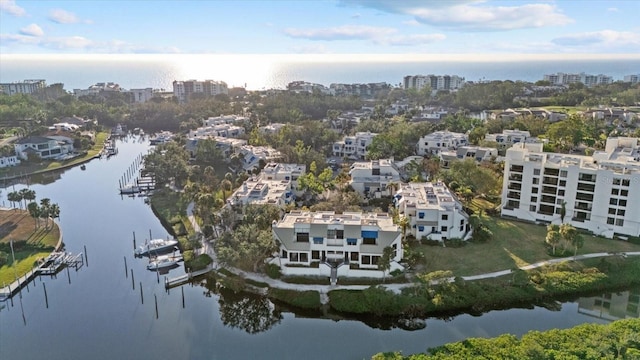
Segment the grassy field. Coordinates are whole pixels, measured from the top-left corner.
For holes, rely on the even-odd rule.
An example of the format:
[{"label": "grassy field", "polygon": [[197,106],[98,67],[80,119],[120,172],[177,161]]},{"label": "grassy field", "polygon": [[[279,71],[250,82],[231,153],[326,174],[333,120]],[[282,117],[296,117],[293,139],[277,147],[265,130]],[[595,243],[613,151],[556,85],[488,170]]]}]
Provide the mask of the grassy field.
[{"label": "grassy field", "polygon": [[[35,226],[35,221],[26,211],[20,210],[5,210],[0,212],[0,248],[1,256],[6,257],[6,262],[0,268],[0,286],[14,282],[16,273],[18,277],[23,275],[32,269],[37,260],[45,257],[54,250],[60,235],[58,226],[53,226],[50,230],[45,230],[43,221],[40,222],[40,226],[37,230]],[[15,270],[9,246],[10,240],[14,240],[14,250],[16,259]]]},{"label": "grassy field", "polygon": [[[451,270],[455,275],[463,276],[473,275],[509,269],[553,258],[547,254],[544,242],[546,235],[546,227],[544,226],[503,219],[496,217],[485,216],[483,218],[485,223],[494,234],[493,239],[486,243],[469,243],[465,246],[460,248],[445,248],[438,246],[419,245],[419,249],[425,254],[424,268],[419,271]],[[640,245],[635,245],[627,242],[584,235],[584,246],[578,250],[578,254],[619,251],[640,251]]]},{"label": "grassy field", "polygon": [[0,177],[10,177],[28,174],[33,174],[58,169],[62,167],[72,166],[86,161],[98,155],[103,148],[104,143],[109,134],[106,132],[101,132],[96,134],[95,143],[92,148],[88,150],[86,155],[78,157],[65,161],[60,162],[56,161],[24,162],[17,166],[13,167],[0,169]]}]

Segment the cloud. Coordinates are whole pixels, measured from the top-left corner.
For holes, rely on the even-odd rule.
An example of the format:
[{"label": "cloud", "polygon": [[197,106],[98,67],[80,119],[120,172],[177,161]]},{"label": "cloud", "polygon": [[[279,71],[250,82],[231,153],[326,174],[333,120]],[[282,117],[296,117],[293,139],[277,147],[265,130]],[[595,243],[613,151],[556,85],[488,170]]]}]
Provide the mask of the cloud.
[{"label": "cloud", "polygon": [[518,6],[489,6],[483,1],[456,0],[427,2],[418,0],[398,1],[372,0],[343,0],[344,4],[373,8],[390,13],[401,14],[412,16],[418,23],[459,31],[496,31],[564,25],[574,21],[559,11],[555,5],[542,3],[516,5]]},{"label": "cloud", "polygon": [[413,26],[419,26],[421,25],[418,21],[414,19],[410,19],[410,20],[403,21],[402,23],[406,25]]},{"label": "cloud", "polygon": [[91,23],[90,20],[81,21],[74,13],[59,9],[54,9],[50,11],[48,19],[53,22],[61,24],[70,24],[82,22]]},{"label": "cloud", "polygon": [[356,19],[361,17],[361,14],[360,13],[356,13],[352,15],[351,18],[352,18]]},{"label": "cloud", "polygon": [[610,12],[618,12],[619,10],[619,9],[615,7],[614,7],[607,8],[607,11]]},{"label": "cloud", "polygon": [[51,49],[62,52],[67,51],[71,52],[104,53],[181,53],[180,49],[173,47],[160,47],[144,45],[138,45],[119,40],[112,40],[103,42],[99,41],[95,41],[81,36],[59,37],[35,36],[19,34],[0,34],[0,40],[4,46],[33,46],[47,49]]},{"label": "cloud", "polygon": [[34,23],[33,23],[25,27],[20,29],[20,34],[30,36],[39,37],[44,35],[44,32],[41,27]]},{"label": "cloud", "polygon": [[607,47],[622,47],[626,46],[631,47],[629,50],[633,48],[640,49],[640,33],[628,32],[622,32],[611,30],[601,30],[603,31],[588,32],[564,35],[553,39],[552,43],[563,46],[577,46],[575,47],[598,45],[604,45]]},{"label": "cloud", "polygon": [[16,16],[21,17],[26,15],[26,10],[20,6],[16,5],[15,0],[0,0],[0,12],[5,12],[14,16]]},{"label": "cloud", "polygon": [[383,44],[395,46],[413,46],[429,44],[440,41],[444,40],[446,36],[442,34],[414,34],[412,35],[402,35],[394,36],[382,39],[379,42]]},{"label": "cloud", "polygon": [[354,25],[345,25],[331,28],[305,29],[288,28],[284,30],[284,33],[289,36],[295,38],[301,38],[311,40],[325,40],[329,41],[338,40],[362,40],[373,39],[389,35],[394,33],[398,30],[391,28]]}]

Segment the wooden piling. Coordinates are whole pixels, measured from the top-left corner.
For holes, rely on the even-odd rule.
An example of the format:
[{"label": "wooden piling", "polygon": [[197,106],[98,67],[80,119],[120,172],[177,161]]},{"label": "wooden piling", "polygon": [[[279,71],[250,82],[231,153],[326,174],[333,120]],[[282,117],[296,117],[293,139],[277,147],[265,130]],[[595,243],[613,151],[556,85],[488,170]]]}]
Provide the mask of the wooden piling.
[{"label": "wooden piling", "polygon": [[134,250],[136,249],[136,245],[135,230],[133,233],[133,246]]},{"label": "wooden piling", "polygon": [[86,245],[84,245],[84,251],[85,259],[85,263],[87,267],[89,266],[88,263],[88,256],[86,248]]},{"label": "wooden piling", "polygon": [[185,306],[184,290],[184,287],[181,287],[182,299],[182,307],[184,310]]},{"label": "wooden piling", "polygon": [[125,274],[125,278],[128,278],[128,270],[126,256],[124,256],[124,260]]},{"label": "wooden piling", "polygon": [[134,278],[133,269],[131,269],[132,285],[133,290],[135,290],[135,282]]},{"label": "wooden piling", "polygon": [[159,317],[158,311],[157,298],[156,294],[154,294],[155,305],[156,315],[156,319],[160,318]]},{"label": "wooden piling", "polygon": [[159,276],[159,270],[156,269],[157,281],[158,285],[160,281]]},{"label": "wooden piling", "polygon": [[153,239],[151,231],[151,229],[149,229],[149,239],[152,240]]},{"label": "wooden piling", "polygon": [[144,304],[143,291],[142,284],[140,281],[140,292],[141,300],[141,304]]},{"label": "wooden piling", "polygon": [[70,266],[66,266],[66,270],[68,277],[68,283],[71,284],[70,276],[69,267]]},{"label": "wooden piling", "polygon": [[46,308],[48,309],[48,297],[45,283],[44,282],[42,283],[44,291],[45,299]]}]

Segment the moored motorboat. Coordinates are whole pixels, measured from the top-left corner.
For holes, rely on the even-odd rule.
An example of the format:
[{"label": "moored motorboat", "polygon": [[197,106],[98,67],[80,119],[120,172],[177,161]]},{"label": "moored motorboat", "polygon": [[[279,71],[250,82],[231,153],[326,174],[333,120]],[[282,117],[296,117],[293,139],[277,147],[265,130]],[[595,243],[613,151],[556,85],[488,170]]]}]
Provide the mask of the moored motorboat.
[{"label": "moored motorboat", "polygon": [[158,270],[166,268],[171,267],[177,264],[178,262],[183,260],[183,255],[162,255],[150,259],[149,263],[147,266],[147,270]]},{"label": "moored motorboat", "polygon": [[169,251],[173,250],[178,244],[178,240],[168,239],[154,239],[149,241],[142,246],[138,247],[134,252],[135,256],[147,256],[155,254]]}]

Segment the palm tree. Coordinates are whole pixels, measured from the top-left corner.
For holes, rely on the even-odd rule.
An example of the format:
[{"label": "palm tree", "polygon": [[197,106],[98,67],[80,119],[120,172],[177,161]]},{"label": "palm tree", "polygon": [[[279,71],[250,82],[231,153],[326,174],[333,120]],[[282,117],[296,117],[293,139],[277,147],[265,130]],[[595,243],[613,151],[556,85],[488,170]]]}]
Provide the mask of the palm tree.
[{"label": "palm tree", "polygon": [[225,177],[225,179],[221,181],[220,185],[221,187],[223,198],[225,201],[227,196],[226,194],[226,191],[231,191],[232,189],[232,182]]},{"label": "palm tree", "polygon": [[50,205],[49,212],[49,216],[54,220],[60,217],[60,209],[58,204],[54,203]]},{"label": "palm tree", "polygon": [[35,200],[35,191],[31,190],[27,188],[24,188],[20,190],[19,193],[24,201],[25,203],[25,210],[27,206],[27,200]]},{"label": "palm tree", "polygon": [[401,216],[398,221],[398,225],[401,227],[402,235],[402,241],[405,242],[406,238],[407,229],[408,229],[410,224],[409,222],[409,218],[406,216]]},{"label": "palm tree", "polygon": [[28,204],[27,208],[31,217],[34,218],[35,222],[34,225],[36,229],[39,227],[39,219],[41,215],[40,210],[40,208],[36,202],[32,202]]},{"label": "palm tree", "polygon": [[45,219],[45,229],[48,229],[48,222],[51,203],[49,198],[42,198],[40,202],[40,216]]},{"label": "palm tree", "polygon": [[7,199],[12,203],[12,207],[15,208],[15,203],[18,203],[20,207],[22,200],[22,195],[17,191],[12,191],[14,192],[9,192],[7,195]]},{"label": "palm tree", "polygon": [[559,230],[559,226],[554,224],[551,224],[547,226],[547,234],[545,240],[545,242],[551,246],[552,246],[552,254],[555,255],[556,246],[560,243],[561,237]]}]

